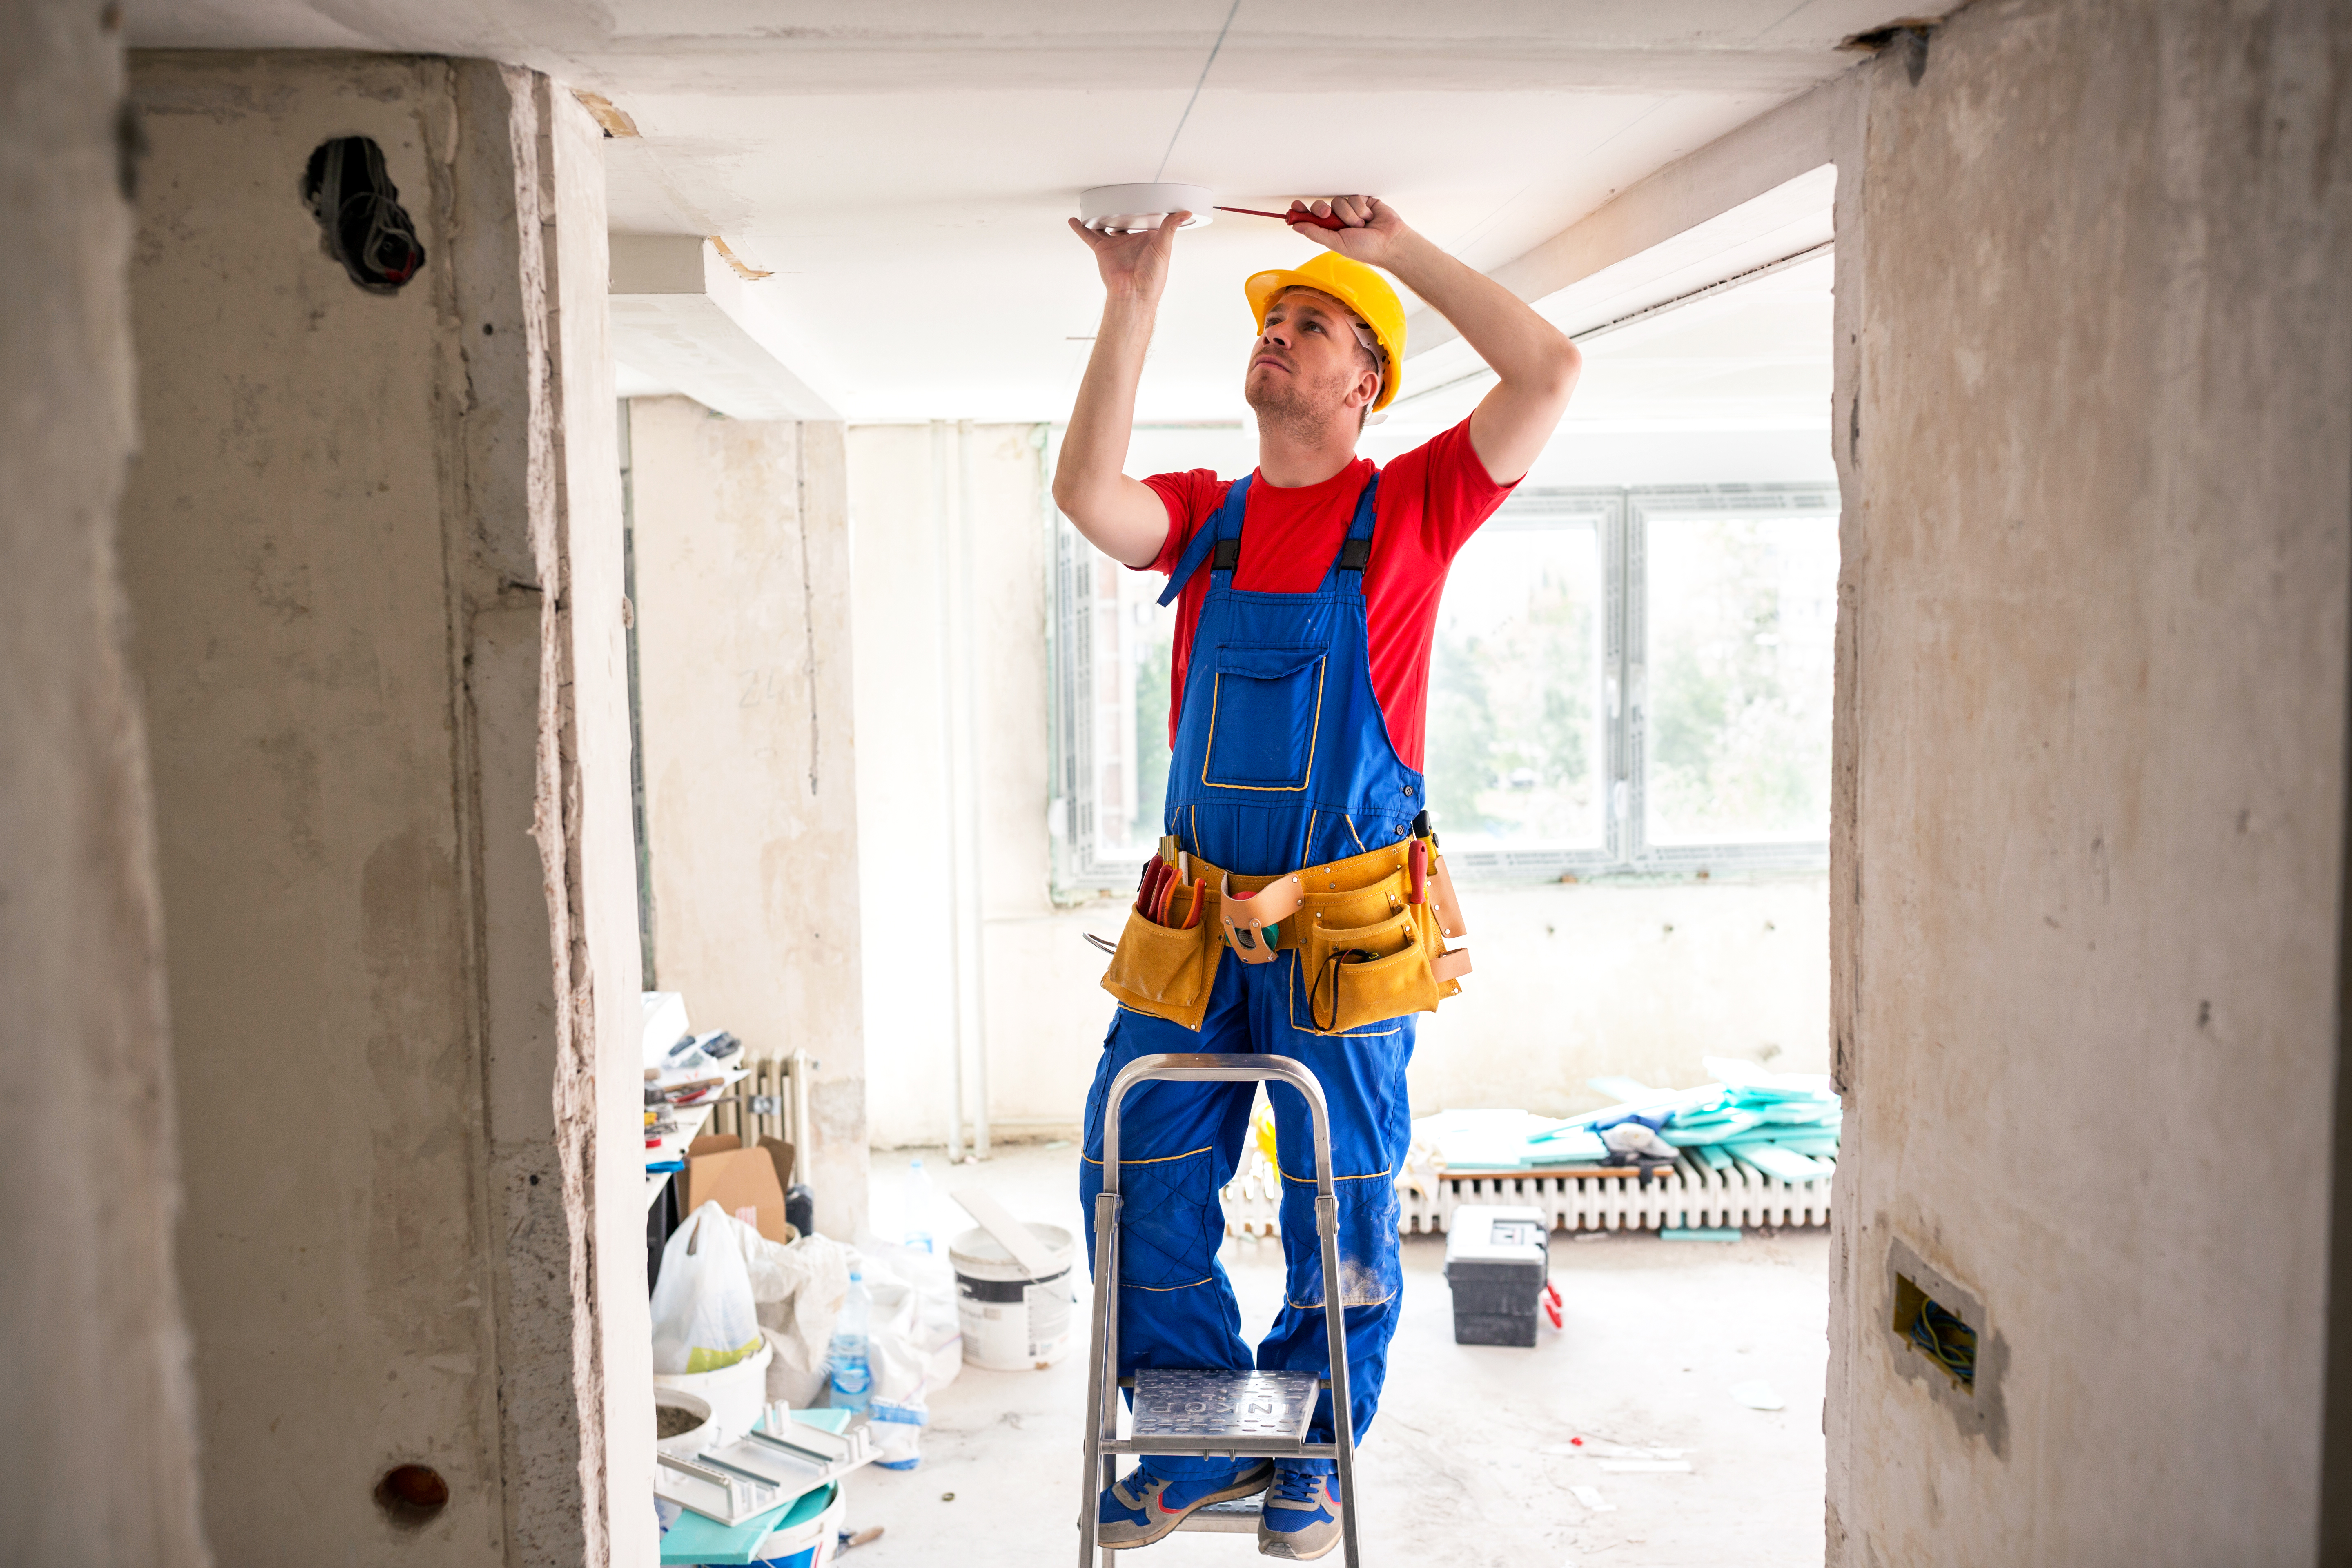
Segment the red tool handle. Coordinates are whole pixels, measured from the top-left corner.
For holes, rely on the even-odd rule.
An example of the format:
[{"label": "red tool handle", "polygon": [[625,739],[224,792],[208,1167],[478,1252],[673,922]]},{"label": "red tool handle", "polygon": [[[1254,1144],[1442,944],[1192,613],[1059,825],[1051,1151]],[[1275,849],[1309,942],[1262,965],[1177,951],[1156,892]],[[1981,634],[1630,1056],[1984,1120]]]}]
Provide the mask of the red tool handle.
[{"label": "red tool handle", "polygon": [[1347,226],[1344,221],[1335,215],[1318,216],[1306,210],[1279,213],[1225,206],[1218,206],[1214,209],[1249,216],[1260,216],[1276,218],[1290,224],[1305,223],[1328,230],[1335,230]]},{"label": "red tool handle", "polygon": [[1562,1300],[1556,1285],[1547,1281],[1542,1299],[1543,1307],[1550,1321],[1555,1328],[1564,1328]]},{"label": "red tool handle", "polygon": [[1154,901],[1163,877],[1172,873],[1172,869],[1156,858],[1146,863],[1134,908],[1148,919],[1151,918]]},{"label": "red tool handle", "polygon": [[1154,899],[1151,918],[1156,924],[1166,925],[1174,893],[1181,884],[1181,878],[1171,865],[1161,879]]},{"label": "red tool handle", "polygon": [[1427,847],[1424,841],[1415,838],[1411,844],[1408,853],[1410,881],[1408,902],[1414,905],[1422,904],[1425,900],[1427,877]]}]

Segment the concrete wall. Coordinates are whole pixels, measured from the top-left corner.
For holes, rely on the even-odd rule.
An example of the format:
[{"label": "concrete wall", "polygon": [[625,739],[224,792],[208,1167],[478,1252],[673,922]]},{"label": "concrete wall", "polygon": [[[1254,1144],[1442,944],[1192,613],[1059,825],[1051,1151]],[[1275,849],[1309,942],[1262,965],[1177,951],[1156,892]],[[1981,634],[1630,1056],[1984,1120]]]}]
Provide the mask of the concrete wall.
[{"label": "concrete wall", "polygon": [[[124,505],[124,566],[151,721],[186,1189],[180,1265],[195,1344],[206,1526],[225,1562],[478,1563],[644,1561],[650,1468],[631,866],[616,455],[603,342],[604,221],[599,132],[567,94],[532,73],[475,63],[379,57],[213,54],[142,58],[133,78],[153,139],[131,277],[144,444]],[[395,297],[362,293],[327,256],[297,192],[307,157],[324,138],[374,137],[428,253],[424,269]],[[436,1468],[451,1499],[429,1521],[404,1524],[372,1500],[380,1475],[404,1461]]]},{"label": "concrete wall", "polygon": [[[867,965],[865,991],[873,1141],[880,1147],[942,1143],[947,1134],[960,994],[950,944],[984,952],[987,963],[961,989],[967,1117],[980,1108],[979,1009],[985,1005],[988,1111],[998,1136],[1066,1134],[1075,1126],[1111,1013],[1100,954],[1082,940],[1088,930],[1114,938],[1123,915],[1119,900],[1056,906],[1050,889],[1046,530],[1039,431],[1031,426],[853,426],[848,437],[859,748],[859,847],[868,952],[923,955],[920,961]],[[1763,1058],[1783,1071],[1827,1070],[1826,883],[1814,875],[1655,884],[1467,888],[1478,969],[1464,997],[1427,1019],[1411,1078],[1415,1110],[1518,1105],[1554,1114],[1601,1103],[1584,1079],[1614,1072],[1676,1085],[1704,1081],[1703,1055]],[[978,930],[959,931],[941,872],[950,858],[950,805],[966,799],[977,810],[984,879]],[[942,731],[941,695],[964,702],[966,668],[974,672],[968,719],[977,785],[948,775],[964,731]],[[1201,432],[1202,464],[1240,468],[1230,432]],[[940,581],[942,558],[950,578],[943,658]],[[1150,433],[1156,444],[1192,433]]]},{"label": "concrete wall", "polygon": [[[1966,9],[1918,52],[1897,46],[1868,67],[1866,138],[1842,161],[1841,302],[1855,351],[1841,363],[1839,429],[1849,432],[1834,1024],[1850,1108],[1840,1181],[1829,1413],[1831,1561],[1848,1564],[2308,1563],[2316,1538],[2346,731],[2347,521],[2352,510],[2352,11],[2316,1],[2219,7],[2015,0]],[[1977,1304],[1985,1371],[1964,1396],[1890,1332],[1889,1274],[1900,1265]]]},{"label": "concrete wall", "polygon": [[810,1103],[815,1142],[801,1167],[815,1191],[819,1229],[850,1238],[864,1223],[867,1152],[860,956],[856,752],[852,718],[849,553],[842,427],[836,425],[728,420],[680,396],[628,404],[642,740],[656,984],[683,993],[697,1027],[732,1029],[758,1057],[804,1050],[818,1062]]},{"label": "concrete wall", "polygon": [[128,163],[117,139],[123,80],[120,43],[95,5],[59,0],[0,0],[0,205],[16,230],[0,327],[0,1069],[20,1093],[0,1155],[0,1509],[11,1562],[195,1568],[210,1561],[199,1528],[192,1390],[172,1242],[179,1190],[146,740],[127,656],[115,514],[133,438],[133,395],[124,276],[131,233]]}]

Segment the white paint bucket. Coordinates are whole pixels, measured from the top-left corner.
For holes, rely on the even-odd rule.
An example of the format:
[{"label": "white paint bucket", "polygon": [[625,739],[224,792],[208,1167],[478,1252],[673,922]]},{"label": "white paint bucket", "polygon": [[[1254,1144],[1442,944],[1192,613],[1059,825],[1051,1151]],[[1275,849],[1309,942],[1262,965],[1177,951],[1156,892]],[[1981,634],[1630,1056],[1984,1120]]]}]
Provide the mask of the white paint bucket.
[{"label": "white paint bucket", "polygon": [[767,1372],[774,1353],[774,1345],[764,1330],[760,1349],[738,1363],[703,1373],[654,1374],[655,1387],[679,1390],[696,1394],[709,1404],[711,1422],[734,1436],[742,1435],[754,1425],[765,1406]]},{"label": "white paint bucket", "polygon": [[1049,1366],[1065,1355],[1072,1342],[1074,1237],[1063,1227],[1032,1223],[1027,1227],[1051,1259],[1043,1275],[1032,1275],[984,1228],[975,1227],[958,1236],[949,1252],[957,1279],[959,1315],[964,1363],[991,1370],[1020,1371]]}]

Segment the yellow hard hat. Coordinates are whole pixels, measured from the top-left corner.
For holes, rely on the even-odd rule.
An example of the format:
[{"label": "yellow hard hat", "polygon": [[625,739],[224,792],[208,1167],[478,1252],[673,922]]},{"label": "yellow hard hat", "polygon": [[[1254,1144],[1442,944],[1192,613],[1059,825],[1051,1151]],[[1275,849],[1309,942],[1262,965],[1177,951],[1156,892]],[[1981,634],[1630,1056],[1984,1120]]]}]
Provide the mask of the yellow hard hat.
[{"label": "yellow hard hat", "polygon": [[1298,268],[1261,271],[1245,279],[1244,290],[1262,333],[1269,303],[1283,289],[1295,287],[1310,289],[1333,297],[1353,310],[1371,330],[1385,356],[1381,388],[1372,406],[1375,411],[1384,408],[1396,397],[1401,383],[1405,334],[1405,312],[1399,295],[1375,268],[1333,251],[1325,250]]}]

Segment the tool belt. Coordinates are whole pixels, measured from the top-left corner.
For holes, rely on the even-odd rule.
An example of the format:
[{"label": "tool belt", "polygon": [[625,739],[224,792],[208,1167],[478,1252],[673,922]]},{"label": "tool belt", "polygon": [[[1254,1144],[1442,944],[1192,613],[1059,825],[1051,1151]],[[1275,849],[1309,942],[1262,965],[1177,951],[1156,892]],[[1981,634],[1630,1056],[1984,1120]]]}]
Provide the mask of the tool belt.
[{"label": "tool belt", "polygon": [[1124,1006],[1198,1030],[1205,1015],[1218,964],[1228,948],[1244,963],[1269,963],[1285,949],[1299,953],[1293,1019],[1314,1033],[1339,1036],[1416,1011],[1433,1011],[1471,968],[1468,953],[1446,944],[1467,934],[1449,874],[1433,836],[1411,838],[1349,858],[1275,876],[1235,876],[1181,851],[1174,838],[1162,838],[1159,858],[1150,863],[1102,984]]}]

